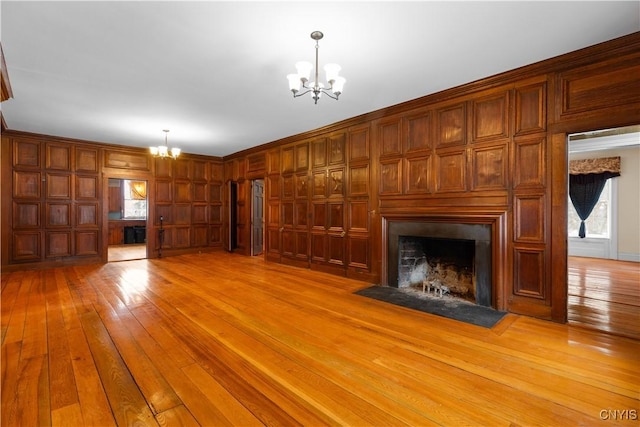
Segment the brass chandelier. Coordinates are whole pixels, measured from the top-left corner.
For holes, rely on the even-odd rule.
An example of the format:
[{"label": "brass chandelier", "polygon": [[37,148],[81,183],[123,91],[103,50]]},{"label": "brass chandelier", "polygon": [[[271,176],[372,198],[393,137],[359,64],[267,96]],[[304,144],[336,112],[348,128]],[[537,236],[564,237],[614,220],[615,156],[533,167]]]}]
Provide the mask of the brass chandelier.
[{"label": "brass chandelier", "polygon": [[165,145],[154,146],[150,147],[150,152],[154,157],[165,158],[170,158],[174,159],[178,158],[181,152],[181,149],[174,147],[170,149],[168,145],[168,136],[169,130],[165,129],[162,131],[165,132]]}]

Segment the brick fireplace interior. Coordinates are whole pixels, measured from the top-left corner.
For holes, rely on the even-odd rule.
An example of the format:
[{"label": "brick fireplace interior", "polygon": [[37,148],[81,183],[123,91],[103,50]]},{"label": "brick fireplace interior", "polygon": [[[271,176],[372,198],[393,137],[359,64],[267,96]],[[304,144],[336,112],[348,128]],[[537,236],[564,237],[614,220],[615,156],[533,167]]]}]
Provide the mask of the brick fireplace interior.
[{"label": "brick fireplace interior", "polygon": [[386,263],[387,269],[387,285],[395,287],[420,286],[423,279],[439,281],[451,295],[488,307],[493,307],[492,282],[492,246],[491,242],[492,228],[490,224],[470,224],[466,223],[407,221],[388,221],[387,226],[388,246]]}]

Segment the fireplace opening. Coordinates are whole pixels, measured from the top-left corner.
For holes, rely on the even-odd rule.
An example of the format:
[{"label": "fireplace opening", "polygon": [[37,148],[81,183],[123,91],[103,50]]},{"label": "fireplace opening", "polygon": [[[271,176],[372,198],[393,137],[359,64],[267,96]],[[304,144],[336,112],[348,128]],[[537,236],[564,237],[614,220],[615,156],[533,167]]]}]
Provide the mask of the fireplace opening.
[{"label": "fireplace opening", "polygon": [[475,255],[475,240],[450,239],[410,236],[399,236],[398,251],[398,287],[416,287],[423,290],[428,289],[436,295],[447,295],[476,303],[476,286],[474,261]]},{"label": "fireplace opening", "polygon": [[492,307],[492,272],[491,225],[483,224],[449,223],[410,221],[390,221],[388,225],[387,275],[387,285],[400,288],[417,287],[422,291],[431,291],[439,297],[448,295],[480,305]]}]

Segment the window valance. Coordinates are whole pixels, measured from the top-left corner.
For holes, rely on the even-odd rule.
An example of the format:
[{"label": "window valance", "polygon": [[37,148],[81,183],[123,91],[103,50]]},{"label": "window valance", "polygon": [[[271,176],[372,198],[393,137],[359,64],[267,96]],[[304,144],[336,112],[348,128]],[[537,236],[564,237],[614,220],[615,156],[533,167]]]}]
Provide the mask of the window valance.
[{"label": "window valance", "polygon": [[571,175],[597,174],[609,172],[615,176],[620,176],[620,157],[608,157],[606,158],[598,158],[578,160],[573,160],[569,162],[569,171]]}]

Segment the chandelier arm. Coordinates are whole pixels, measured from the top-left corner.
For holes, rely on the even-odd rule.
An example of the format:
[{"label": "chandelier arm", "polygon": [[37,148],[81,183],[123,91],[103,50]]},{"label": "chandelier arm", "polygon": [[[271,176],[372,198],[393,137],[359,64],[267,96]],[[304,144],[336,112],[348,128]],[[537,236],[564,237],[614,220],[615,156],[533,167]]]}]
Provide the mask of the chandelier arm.
[{"label": "chandelier arm", "polygon": [[322,93],[331,98],[335,100],[337,100],[339,99],[338,96],[334,95],[331,93],[324,90],[321,90]]},{"label": "chandelier arm", "polygon": [[312,89],[305,86],[304,88],[309,90],[307,90],[301,93],[294,93],[294,98],[296,98],[307,94],[312,91]]}]

